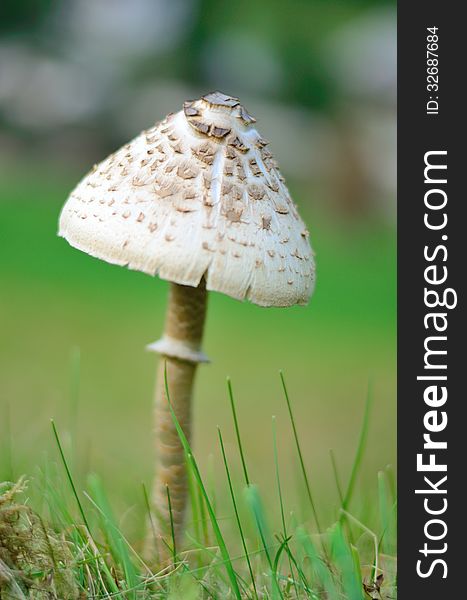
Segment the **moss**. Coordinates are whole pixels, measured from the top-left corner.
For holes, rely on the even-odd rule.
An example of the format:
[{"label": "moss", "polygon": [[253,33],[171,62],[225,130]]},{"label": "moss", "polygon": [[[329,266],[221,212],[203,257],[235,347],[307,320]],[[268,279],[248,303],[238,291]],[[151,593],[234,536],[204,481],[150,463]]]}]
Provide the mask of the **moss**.
[{"label": "moss", "polygon": [[28,506],[17,501],[17,497],[23,493],[26,486],[24,481],[20,480],[17,484],[7,483],[0,484],[0,598],[5,599],[32,599],[36,600],[55,599],[78,600],[81,596],[74,570],[73,557],[65,540],[48,527],[38,515]]}]

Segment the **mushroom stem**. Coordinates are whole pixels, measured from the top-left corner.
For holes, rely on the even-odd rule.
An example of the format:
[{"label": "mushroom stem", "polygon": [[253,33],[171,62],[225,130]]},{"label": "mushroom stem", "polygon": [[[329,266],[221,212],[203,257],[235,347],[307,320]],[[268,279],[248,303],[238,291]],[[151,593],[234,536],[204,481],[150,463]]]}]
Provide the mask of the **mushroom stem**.
[{"label": "mushroom stem", "polygon": [[[182,537],[187,498],[187,478],[184,451],[173,420],[166,393],[165,378],[166,372],[170,402],[176,417],[188,440],[191,432],[191,403],[193,384],[198,362],[207,362],[207,358],[201,351],[201,344],[206,311],[207,294],[204,279],[197,288],[171,283],[163,338],[148,348],[161,354],[158,367],[155,395],[155,433],[157,460],[156,477],[153,489],[152,501],[155,510],[157,542],[160,561],[164,561],[169,557],[174,541],[177,548]],[[147,547],[154,547],[153,533],[149,531]],[[169,508],[167,488],[170,495],[171,512]],[[174,540],[172,540],[171,519],[173,523]]]}]

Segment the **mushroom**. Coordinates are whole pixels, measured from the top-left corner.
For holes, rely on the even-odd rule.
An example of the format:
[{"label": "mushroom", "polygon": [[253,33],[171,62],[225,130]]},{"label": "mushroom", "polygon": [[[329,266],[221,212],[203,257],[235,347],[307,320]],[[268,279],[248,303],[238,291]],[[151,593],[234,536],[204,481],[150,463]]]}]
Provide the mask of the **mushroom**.
[{"label": "mushroom", "polygon": [[[92,169],[72,192],[61,213],[58,233],[73,246],[95,257],[168,280],[170,288],[165,328],[161,339],[147,347],[163,356],[159,363],[155,396],[155,428],[157,459],[156,477],[152,499],[157,517],[157,532],[162,540],[168,540],[168,523],[172,516],[176,542],[180,541],[187,498],[187,484],[183,449],[175,428],[165,389],[166,372],[171,406],[186,436],[190,440],[192,390],[197,364],[209,361],[201,348],[208,290],[221,292],[239,300],[248,300],[260,306],[284,307],[307,302],[314,288],[315,268],[307,230],[299,215],[268,145],[255,128],[255,121],[236,98],[215,92],[184,104],[183,109],[145,131]],[[172,515],[169,510],[167,490],[170,494]]]}]

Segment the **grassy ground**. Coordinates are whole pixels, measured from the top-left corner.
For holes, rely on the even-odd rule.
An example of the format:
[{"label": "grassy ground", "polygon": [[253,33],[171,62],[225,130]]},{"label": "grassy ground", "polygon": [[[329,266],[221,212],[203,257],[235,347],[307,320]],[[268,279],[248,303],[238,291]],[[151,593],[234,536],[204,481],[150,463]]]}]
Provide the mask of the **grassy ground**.
[{"label": "grassy ground", "polygon": [[[305,511],[290,510],[283,484],[275,424],[273,420],[273,448],[271,463],[275,481],[275,494],[262,499],[258,487],[251,481],[237,420],[234,398],[230,389],[232,414],[244,479],[242,483],[232,477],[222,433],[218,428],[218,437],[230,503],[218,505],[215,488],[208,488],[189,444],[173,414],[185,451],[190,483],[190,510],[184,547],[178,549],[173,538],[167,541],[169,560],[144,559],[136,546],[129,542],[115,518],[100,479],[95,475],[88,475],[85,492],[78,492],[55,422],[52,429],[64,475],[57,474],[53,465],[46,465],[34,484],[41,492],[41,509],[38,514],[27,505],[17,503],[17,496],[27,494],[23,481],[0,488],[0,596],[13,599],[34,598],[78,599],[83,598],[252,598],[358,600],[396,597],[395,551],[396,545],[396,500],[392,468],[378,473],[379,531],[373,531],[349,511],[366,445],[372,396],[368,395],[358,443],[348,484],[343,489],[333,456],[333,472],[340,505],[336,521],[323,529],[316,509],[299,439],[294,415],[284,378],[281,376],[306,502]],[[271,526],[270,513],[275,503],[281,516]],[[147,499],[145,486],[142,495]]]},{"label": "grassy ground", "polygon": [[[313,598],[325,591],[354,598],[355,568],[343,584],[351,550],[346,522],[337,525],[341,503],[329,451],[332,447],[344,496],[352,473],[370,379],[373,403],[367,444],[347,510],[381,537],[393,503],[390,480],[395,457],[395,232],[379,224],[339,224],[314,211],[307,216],[305,192],[297,189],[317,254],[319,276],[316,294],[309,307],[283,310],[262,309],[213,294],[210,299],[205,349],[214,362],[200,371],[196,393],[194,450],[210,499],[232,557],[244,554],[227,482],[216,425],[221,429],[259,588],[266,586],[271,597],[301,593]],[[90,560],[92,574],[103,573],[96,594],[133,583],[127,570],[142,566],[129,549],[133,568],[128,566],[119,530],[139,549],[146,514],[141,482],[150,483],[152,471],[151,432],[151,402],[155,357],[144,352],[144,345],[157,338],[162,326],[166,283],[102,263],[76,251],[55,236],[58,211],[75,177],[57,179],[56,174],[5,174],[0,192],[0,328],[0,370],[1,440],[0,479],[16,480],[24,472],[33,480],[23,498],[41,515],[49,516],[55,531],[67,531],[77,583],[85,585]],[[176,576],[162,577],[162,589],[154,582],[154,593],[164,596],[181,586],[181,597],[197,597],[191,582],[201,577],[214,597],[235,594],[235,588],[218,552],[205,547],[221,545],[210,528],[196,532],[193,522],[190,530],[202,547],[177,564]],[[93,551],[69,486],[65,486],[56,446],[48,418],[54,417],[81,501],[89,513],[90,527],[108,564],[88,554]],[[305,467],[323,531],[326,550],[324,555],[316,532],[278,370],[284,370],[293,404]],[[244,448],[255,487],[246,492],[230,412],[225,376],[232,378]],[[275,428],[288,535],[293,534],[290,552],[303,572],[290,565],[288,546],[283,546],[276,569],[273,562],[284,534],[274,458],[272,415],[276,415]],[[363,565],[374,563],[371,535],[353,521],[351,541],[358,547]],[[233,563],[240,590],[254,593],[245,559]],[[81,491],[85,489],[102,510],[104,488],[115,511],[117,530]],[[260,534],[266,518],[273,548],[270,565]],[[328,578],[315,551],[335,566]],[[381,552],[394,553],[393,533],[386,533],[388,547]],[[385,566],[386,581],[391,581],[390,567]],[[282,579],[293,571],[293,583]],[[201,565],[221,562],[208,570]],[[88,477],[89,472],[99,473],[99,479]],[[367,567],[361,577],[372,578]]]}]

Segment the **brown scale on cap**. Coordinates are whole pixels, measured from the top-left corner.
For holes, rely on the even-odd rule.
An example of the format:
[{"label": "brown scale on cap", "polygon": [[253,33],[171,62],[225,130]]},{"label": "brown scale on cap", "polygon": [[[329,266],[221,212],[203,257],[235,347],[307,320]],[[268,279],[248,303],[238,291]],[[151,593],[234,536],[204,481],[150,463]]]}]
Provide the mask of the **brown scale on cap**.
[{"label": "brown scale on cap", "polygon": [[232,209],[228,209],[225,213],[226,219],[231,223],[240,223],[242,220],[243,208],[230,208]]},{"label": "brown scale on cap", "polygon": [[259,185],[255,184],[250,184],[247,189],[248,193],[248,194],[252,200],[261,200],[266,195],[266,191],[264,187],[264,186]]},{"label": "brown scale on cap", "polygon": [[237,159],[236,170],[237,168],[237,176],[240,181],[245,181],[246,177],[247,177],[245,171],[243,164],[241,160],[242,159]]},{"label": "brown scale on cap", "polygon": [[237,154],[235,150],[232,146],[228,145],[227,146],[225,150],[225,155],[226,159],[231,160],[235,159],[237,156]]},{"label": "brown scale on cap", "polygon": [[229,139],[228,141],[229,145],[238,150],[242,153],[244,153],[248,152],[248,146],[244,143],[236,136],[234,137]]},{"label": "brown scale on cap", "polygon": [[209,166],[213,164],[215,153],[215,147],[211,144],[206,142],[201,145],[191,149],[192,154],[200,161],[205,164]]},{"label": "brown scale on cap", "polygon": [[193,179],[198,175],[199,171],[199,169],[194,167],[188,163],[183,163],[185,164],[180,165],[177,170],[177,175],[183,179]]},{"label": "brown scale on cap", "polygon": [[251,158],[249,161],[250,170],[255,177],[259,177],[262,173],[261,170],[258,165],[256,158]]}]

